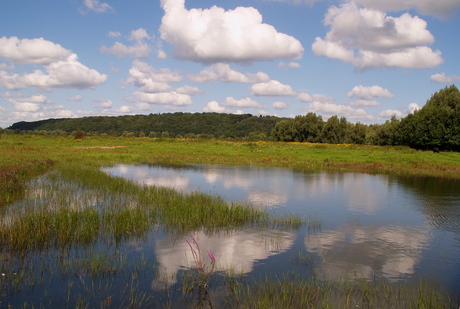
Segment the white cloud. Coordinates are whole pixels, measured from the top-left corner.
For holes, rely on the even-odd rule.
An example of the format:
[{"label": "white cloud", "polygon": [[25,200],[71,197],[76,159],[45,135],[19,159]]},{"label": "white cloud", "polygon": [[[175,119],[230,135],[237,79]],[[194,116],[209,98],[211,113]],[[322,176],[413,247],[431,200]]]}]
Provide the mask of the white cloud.
[{"label": "white cloud", "polygon": [[166,105],[179,106],[184,106],[193,104],[190,96],[185,94],[181,94],[174,91],[170,92],[156,93],[134,92],[135,96],[141,101],[147,103]]},{"label": "white cloud", "polygon": [[221,106],[218,102],[214,101],[210,101],[212,102],[208,102],[206,107],[203,108],[203,111],[206,112],[224,113],[229,112],[225,107]]},{"label": "white cloud", "polygon": [[114,11],[113,7],[106,3],[102,2],[101,2],[98,0],[84,0],[84,4],[87,9],[94,12],[99,13],[103,13],[114,12]]},{"label": "white cloud", "polygon": [[117,31],[110,31],[108,34],[108,36],[113,38],[120,37],[121,35],[121,33]]},{"label": "white cloud", "polygon": [[127,80],[128,83],[134,83],[137,87],[141,87],[149,83],[157,82],[158,83],[173,83],[182,81],[182,76],[177,72],[172,71],[169,69],[160,69],[158,70],[151,66],[146,63],[139,60],[134,60],[131,68],[129,71],[129,77]]},{"label": "white cloud", "polygon": [[15,63],[26,64],[39,64],[45,66],[46,72],[37,69],[30,73],[19,74],[0,71],[0,86],[10,89],[19,89],[29,87],[54,88],[93,88],[98,85],[106,82],[107,76],[85,66],[78,61],[77,55],[59,45],[41,38],[37,39],[24,39],[20,40],[15,37],[7,38],[3,36],[0,40],[0,56]]},{"label": "white cloud", "polygon": [[388,90],[376,85],[368,87],[362,86],[363,85],[358,85],[353,88],[349,93],[348,91],[348,97],[353,97],[358,98],[363,100],[367,100],[376,98],[380,97],[381,98],[391,98],[395,96],[389,91]]},{"label": "white cloud", "polygon": [[324,19],[325,25],[330,26],[330,30],[324,39],[317,37],[312,45],[312,51],[319,56],[324,56],[352,64],[358,69],[365,69],[373,67],[397,67],[417,69],[436,67],[443,62],[440,51],[434,51],[426,45],[434,43],[434,36],[426,29],[427,23],[417,16],[413,17],[407,13],[397,17],[388,16],[380,11],[358,7],[353,1],[339,6],[331,6]]},{"label": "white cloud", "polygon": [[147,103],[143,102],[138,102],[140,103],[135,103],[135,104],[140,111],[147,111],[151,110],[151,105]]},{"label": "white cloud", "polygon": [[101,100],[99,104],[99,107],[102,108],[106,109],[108,108],[112,108],[113,104],[114,103],[110,100]]},{"label": "white cloud", "polygon": [[368,121],[373,120],[373,117],[364,110],[360,108],[356,109],[349,106],[343,105],[339,105],[331,103],[323,103],[318,101],[314,101],[309,103],[308,110],[310,112],[319,113],[323,114],[327,116],[331,116],[336,115],[340,117],[345,117],[350,120],[350,119],[357,120],[362,120],[360,121],[366,120]]},{"label": "white cloud", "polygon": [[279,62],[278,67],[278,68],[283,69],[289,68],[293,69],[297,69],[302,67],[301,66],[300,63],[296,62],[291,62],[287,63],[283,62]]},{"label": "white cloud", "polygon": [[276,101],[278,102],[275,102],[271,105],[277,110],[284,110],[288,108],[288,104],[284,102]]},{"label": "white cloud", "polygon": [[221,105],[224,106],[236,107],[243,108],[251,108],[249,107],[258,108],[264,108],[260,104],[253,100],[249,98],[248,97],[240,100],[237,100],[232,97],[227,97]]},{"label": "white cloud", "polygon": [[435,1],[431,0],[387,0],[383,1],[379,0],[354,0],[355,3],[362,5],[368,8],[383,11],[397,11],[411,9],[415,9],[421,13],[425,15],[432,15],[440,17],[448,17],[453,15],[460,7],[460,2],[457,0],[439,0]]},{"label": "white cloud", "polygon": [[261,96],[292,96],[296,95],[291,86],[287,85],[285,85],[276,80],[271,80],[268,82],[257,83],[253,85],[252,85],[250,89],[254,95]]},{"label": "white cloud", "polygon": [[332,103],[335,101],[334,98],[332,98],[322,94],[316,94],[310,95],[307,93],[300,93],[297,95],[297,99],[303,102],[313,102],[313,101],[325,103]]},{"label": "white cloud", "polygon": [[290,59],[300,59],[303,53],[303,48],[300,42],[291,36],[278,32],[273,26],[262,23],[262,15],[253,7],[238,7],[233,10],[226,11],[222,8],[214,6],[209,9],[196,9],[186,10],[184,0],[162,0],[161,5],[165,12],[160,29],[161,38],[174,46],[175,58],[203,62],[246,62],[262,60],[270,60],[279,58]]},{"label": "white cloud", "polygon": [[69,59],[69,61],[64,61],[52,64],[48,67],[46,73],[40,70],[35,70],[33,73],[20,75],[18,74],[8,74],[4,71],[0,71],[0,86],[10,89],[20,89],[28,87],[50,88],[76,88],[78,89],[93,88],[98,85],[104,83],[107,79],[107,75],[98,73],[97,71],[90,69],[80,63],[74,59]]},{"label": "white cloud", "polygon": [[138,42],[133,45],[129,46],[119,42],[115,42],[112,47],[103,46],[99,49],[101,53],[110,54],[116,55],[117,57],[122,58],[127,56],[131,56],[131,57],[144,59],[148,57],[148,55],[151,51],[149,45],[143,42]]},{"label": "white cloud", "polygon": [[42,104],[50,104],[52,103],[47,97],[42,94],[37,94],[39,95],[34,95],[30,97],[10,97],[6,98],[7,101],[14,105],[14,110],[20,112],[36,112],[42,109]]},{"label": "white cloud", "polygon": [[439,73],[431,75],[430,79],[435,82],[440,83],[453,83],[459,81],[460,81],[460,76],[458,75],[456,75],[446,76],[444,72],[443,73]]},{"label": "white cloud", "polygon": [[68,99],[70,101],[80,101],[84,98],[80,95],[76,95]]},{"label": "white cloud", "polygon": [[244,74],[231,69],[229,64],[221,63],[217,63],[212,65],[211,65],[197,74],[191,74],[187,77],[192,81],[198,83],[211,83],[220,81],[223,82],[253,83],[260,82],[268,81],[270,80],[269,76],[265,73],[261,72],[254,74],[250,73]]},{"label": "white cloud", "polygon": [[40,96],[33,96],[29,98],[33,102],[27,102],[28,98],[23,98],[19,101],[10,102],[14,104],[14,111],[0,106],[0,127],[7,127],[13,123],[21,121],[35,121],[52,118],[68,118],[75,117],[75,114],[71,111],[66,109],[61,105],[55,106],[46,104],[44,105],[38,101],[47,101],[43,103],[50,103],[49,100],[41,98]]},{"label": "white cloud", "polygon": [[[135,45],[128,46],[124,44],[119,42],[115,42],[112,47],[103,46],[98,50],[103,53],[116,55],[120,58],[124,57],[129,56],[136,58],[147,58],[151,50],[150,46],[143,41],[146,39],[151,39],[147,32],[144,28],[140,28],[132,31],[131,30],[130,39],[135,41]],[[114,37],[118,36],[119,32],[117,32],[112,35]]]},{"label": "white cloud", "polygon": [[67,59],[72,53],[71,51],[64,48],[60,45],[46,40],[42,38],[26,39],[19,39],[16,37],[0,37],[0,58],[3,58],[17,64],[33,64],[48,65],[54,62]]},{"label": "white cloud", "polygon": [[361,99],[361,100],[354,101],[349,103],[348,105],[350,106],[359,107],[373,107],[382,105],[377,101],[373,100],[365,100]]},{"label": "white cloud", "polygon": [[406,114],[398,110],[395,110],[390,109],[383,111],[377,115],[380,117],[385,118],[392,118],[390,117],[395,116],[398,118],[402,118],[406,116]]},{"label": "white cloud", "polygon": [[187,85],[180,87],[175,90],[177,93],[191,95],[191,96],[194,95],[203,93],[203,91],[202,91],[196,87],[191,86]]},{"label": "white cloud", "polygon": [[417,110],[420,110],[420,108],[418,104],[416,103],[410,103],[408,107],[408,109],[409,113],[413,113]]},{"label": "white cloud", "polygon": [[130,39],[136,41],[141,41],[145,39],[150,39],[150,36],[144,28],[140,28],[136,30],[132,30],[130,35]]},{"label": "white cloud", "polygon": [[117,112],[126,113],[131,113],[132,111],[132,107],[125,105],[121,106],[117,111]]}]

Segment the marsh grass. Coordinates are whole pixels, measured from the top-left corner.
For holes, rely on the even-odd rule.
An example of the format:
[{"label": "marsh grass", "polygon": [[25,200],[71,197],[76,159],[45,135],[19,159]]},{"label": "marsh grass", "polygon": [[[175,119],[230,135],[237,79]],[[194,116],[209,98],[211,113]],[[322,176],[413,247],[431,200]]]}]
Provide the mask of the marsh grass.
[{"label": "marsh grass", "polygon": [[274,308],[345,308],[415,308],[453,308],[454,304],[436,285],[420,281],[399,283],[391,283],[383,281],[370,282],[365,280],[350,281],[346,280],[339,280],[335,282],[320,282],[313,279],[306,279],[293,275],[286,275],[281,278],[268,277],[262,280],[249,283],[245,282],[239,285],[235,285],[231,292],[231,308]]}]

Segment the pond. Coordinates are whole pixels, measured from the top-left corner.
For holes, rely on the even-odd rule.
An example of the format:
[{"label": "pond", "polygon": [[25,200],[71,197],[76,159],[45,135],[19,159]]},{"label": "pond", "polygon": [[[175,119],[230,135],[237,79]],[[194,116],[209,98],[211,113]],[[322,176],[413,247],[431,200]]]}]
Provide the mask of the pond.
[{"label": "pond", "polygon": [[[52,172],[31,182],[23,200],[0,210],[0,227],[4,230],[14,227],[16,232],[30,225],[37,228],[31,233],[59,231],[41,244],[29,243],[26,238],[33,239],[29,233],[19,240],[27,245],[16,253],[0,242],[0,308],[55,307],[145,308],[187,308],[196,307],[229,308],[228,293],[237,284],[260,282],[269,278],[312,278],[319,282],[383,282],[393,285],[408,282],[417,282],[421,278],[437,284],[447,291],[455,305],[460,299],[460,180],[420,177],[402,177],[358,173],[304,172],[283,168],[189,164],[180,166],[121,164],[95,172],[106,181],[120,185],[120,195],[99,189],[95,181],[79,186],[78,171],[67,178],[60,172]],[[148,186],[165,187],[186,193],[201,192],[222,197],[225,201],[247,203],[266,210],[274,217],[294,213],[305,219],[306,225],[297,230],[254,226],[249,226],[211,233],[199,230],[187,235],[173,235],[157,222],[143,230],[133,226],[127,228],[128,233],[117,234],[117,225],[132,222],[139,224],[142,220],[122,220],[139,214],[131,210],[142,201],[135,194],[148,191],[126,182],[107,178],[107,174],[132,180]],[[204,272],[209,271],[215,256],[214,273],[209,282],[209,290],[196,289],[189,293],[188,287],[195,286],[198,266],[192,250],[198,251],[197,244],[201,250]],[[60,222],[74,226],[83,237],[75,238]],[[160,189],[162,194],[175,195],[175,191]],[[81,177],[95,176],[87,171]],[[48,221],[49,228],[39,229]]]},{"label": "pond", "polygon": [[[328,172],[306,173],[284,168],[273,168],[191,164],[179,167],[151,165],[121,165],[104,169],[107,173],[128,178],[147,185],[164,186],[185,192],[198,191],[221,196],[230,201],[245,201],[266,209],[274,214],[294,213],[306,218],[307,226],[295,232],[290,231],[245,229],[228,235],[209,236],[197,232],[195,236],[201,247],[211,251],[216,257],[220,270],[230,268],[247,275],[256,276],[260,274],[291,271],[313,273],[321,279],[364,278],[371,280],[382,278],[391,282],[397,282],[422,277],[434,280],[450,291],[453,296],[460,292],[460,181],[421,177],[402,177],[356,173],[332,173]],[[183,254],[189,250],[188,244],[163,235],[155,240],[154,254],[163,273],[156,280],[153,285],[163,285],[162,278],[168,278],[168,284],[174,284],[178,271],[193,264],[193,257]],[[302,263],[292,263],[299,254],[313,262],[307,267]]]}]

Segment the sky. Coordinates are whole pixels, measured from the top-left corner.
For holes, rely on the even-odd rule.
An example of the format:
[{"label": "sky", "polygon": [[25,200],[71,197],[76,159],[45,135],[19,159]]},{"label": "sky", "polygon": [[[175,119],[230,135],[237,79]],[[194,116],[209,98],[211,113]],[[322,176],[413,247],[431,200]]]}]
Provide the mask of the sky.
[{"label": "sky", "polygon": [[348,122],[382,123],[394,116],[401,118],[423,106],[433,93],[460,80],[460,43],[458,31],[460,27],[460,0],[245,0],[129,0],[2,0],[0,7],[0,127],[5,128],[16,122],[59,118],[181,112],[211,112],[292,117],[314,112],[325,120],[334,115],[347,118]]}]

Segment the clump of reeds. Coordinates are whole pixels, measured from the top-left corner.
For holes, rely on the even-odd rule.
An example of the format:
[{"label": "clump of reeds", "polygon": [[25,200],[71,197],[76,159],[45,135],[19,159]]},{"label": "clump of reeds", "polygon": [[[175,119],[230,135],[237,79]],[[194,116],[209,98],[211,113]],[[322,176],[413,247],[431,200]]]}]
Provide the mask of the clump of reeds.
[{"label": "clump of reeds", "polygon": [[278,279],[268,277],[263,280],[252,283],[243,283],[232,288],[231,303],[237,308],[370,308],[450,308],[452,303],[448,295],[433,285],[421,281],[412,283],[391,283],[383,281],[369,282],[365,280],[332,282],[322,282],[311,279],[307,279],[289,276]]}]

